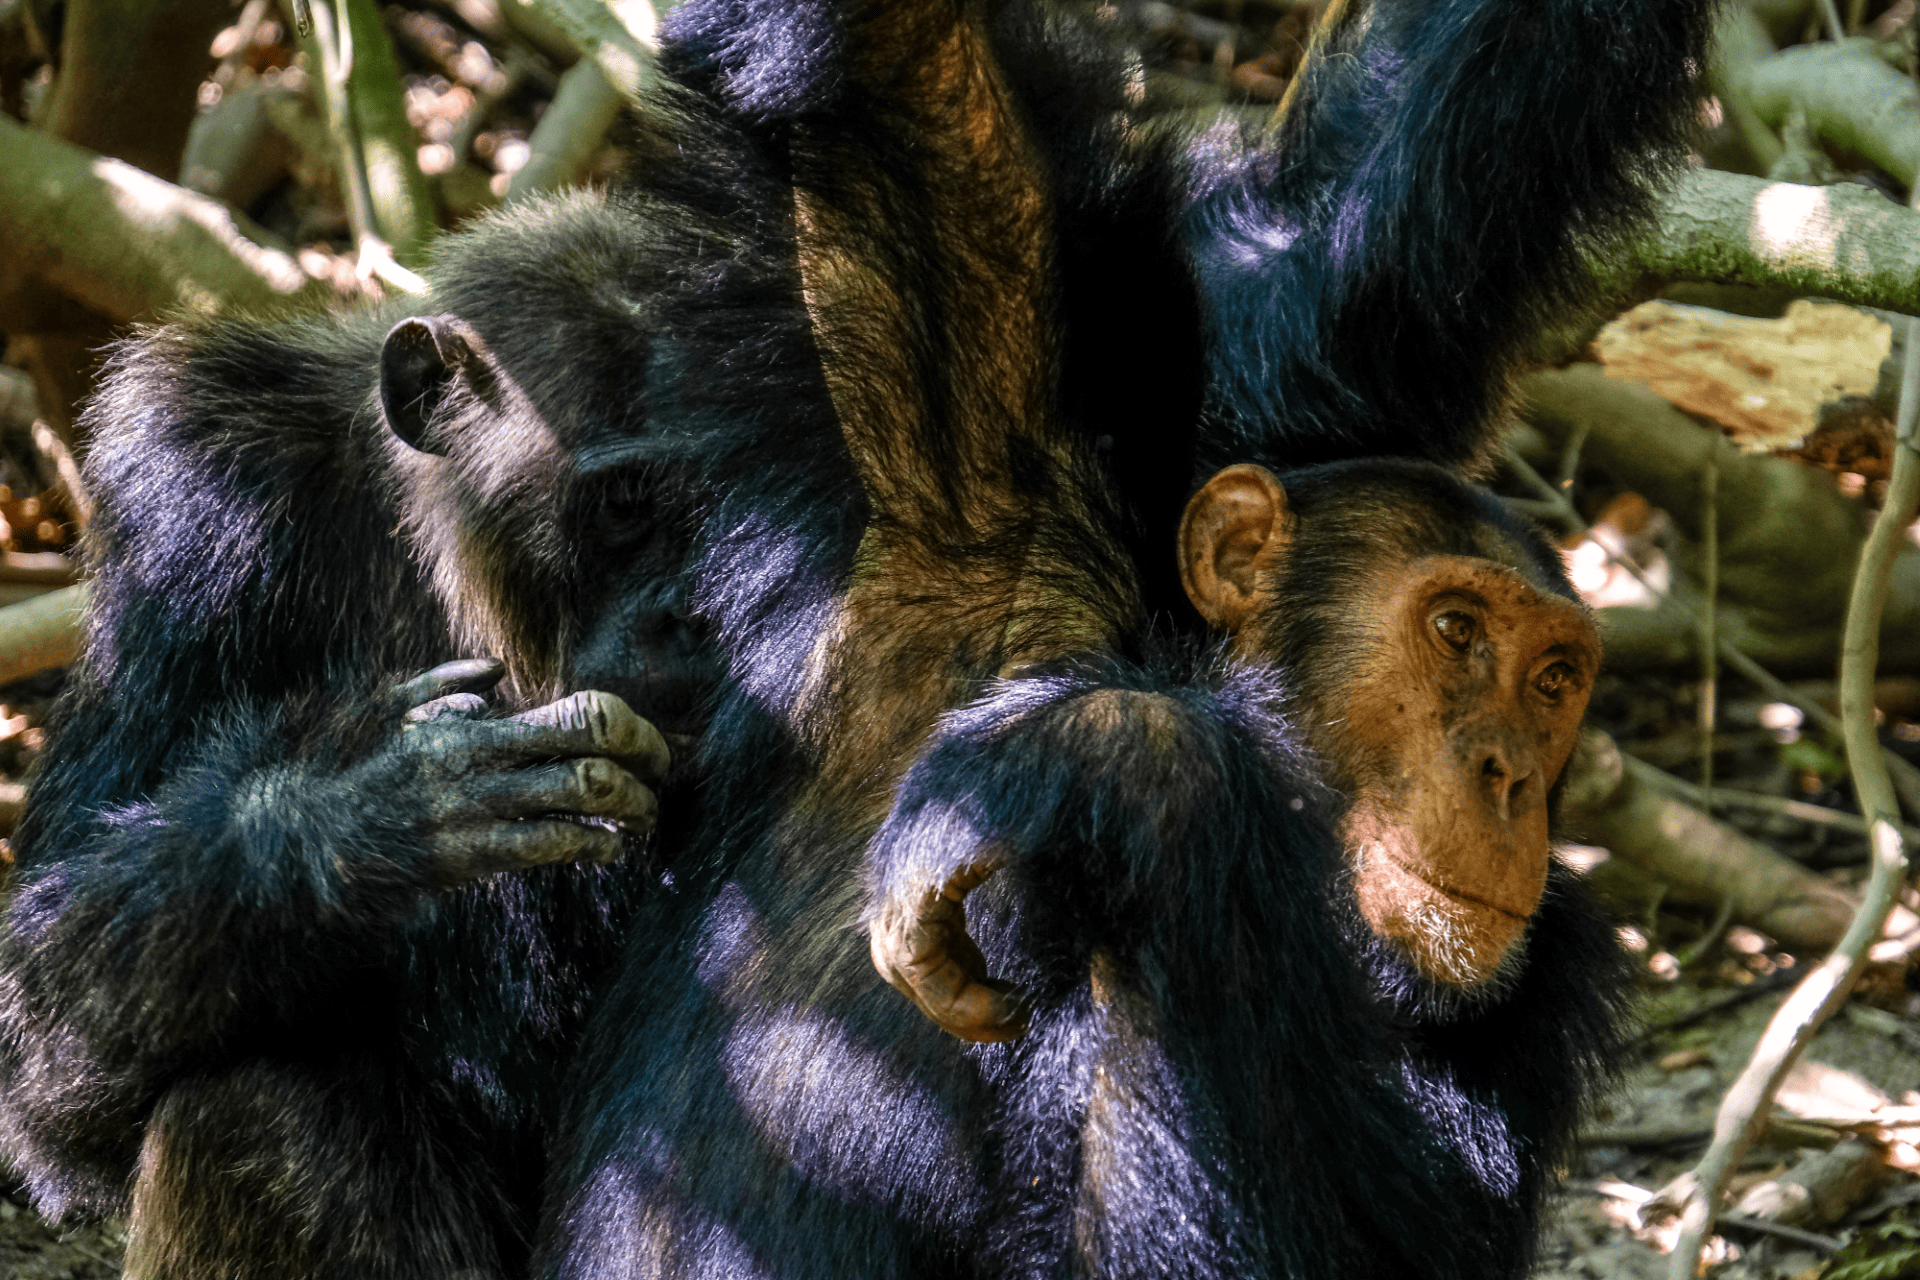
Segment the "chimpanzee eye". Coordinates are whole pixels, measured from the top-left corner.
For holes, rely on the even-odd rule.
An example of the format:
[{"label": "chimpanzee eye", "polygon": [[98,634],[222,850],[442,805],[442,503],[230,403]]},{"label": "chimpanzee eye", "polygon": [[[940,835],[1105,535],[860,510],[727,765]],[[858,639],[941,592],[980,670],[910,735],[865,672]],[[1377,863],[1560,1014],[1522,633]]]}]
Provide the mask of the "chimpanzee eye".
[{"label": "chimpanzee eye", "polygon": [[1472,615],[1458,610],[1452,610],[1436,616],[1432,621],[1436,632],[1447,645],[1457,652],[1465,653],[1472,643],[1478,631],[1477,623]]},{"label": "chimpanzee eye", "polygon": [[1572,685],[1576,677],[1574,669],[1569,663],[1557,662],[1544,669],[1536,678],[1534,683],[1536,691],[1550,701],[1558,700],[1564,691]]},{"label": "chimpanzee eye", "polygon": [[591,486],[583,497],[582,524],[593,541],[604,548],[623,548],[641,540],[652,527],[655,503],[644,476],[632,473],[619,473]]}]

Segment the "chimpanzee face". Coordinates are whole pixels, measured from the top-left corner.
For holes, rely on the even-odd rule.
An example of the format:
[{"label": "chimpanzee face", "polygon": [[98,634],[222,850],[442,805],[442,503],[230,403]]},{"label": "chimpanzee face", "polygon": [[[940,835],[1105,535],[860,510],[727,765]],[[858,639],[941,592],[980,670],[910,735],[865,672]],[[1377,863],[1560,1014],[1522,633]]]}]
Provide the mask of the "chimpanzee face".
[{"label": "chimpanzee face", "polygon": [[[1369,542],[1320,527],[1327,518],[1292,511],[1279,480],[1260,466],[1237,466],[1219,473],[1194,497],[1181,530],[1182,571],[1196,609],[1233,636],[1236,656],[1251,662],[1282,662],[1295,689],[1305,734],[1351,802],[1343,826],[1357,906],[1368,927],[1436,983],[1473,987],[1495,978],[1516,951],[1544,890],[1549,860],[1549,797],[1570,759],[1600,658],[1599,635],[1588,609],[1538,584],[1501,532],[1449,541],[1476,553],[1409,554],[1403,536],[1379,534]],[[1402,490],[1390,501],[1356,490],[1349,505],[1378,506],[1381,520],[1403,529],[1472,523],[1464,508],[1406,516],[1415,499]],[[1343,582],[1314,586],[1285,571],[1288,560],[1330,536],[1342,539]],[[1283,637],[1298,614],[1318,614],[1310,659]]]}]

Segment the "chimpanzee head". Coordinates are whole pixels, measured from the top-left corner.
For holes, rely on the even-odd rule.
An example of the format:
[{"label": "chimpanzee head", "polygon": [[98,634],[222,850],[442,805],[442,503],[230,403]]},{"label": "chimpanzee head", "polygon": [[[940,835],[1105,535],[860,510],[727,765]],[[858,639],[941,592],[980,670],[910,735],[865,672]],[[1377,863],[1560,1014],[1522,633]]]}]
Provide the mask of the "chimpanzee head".
[{"label": "chimpanzee head", "polygon": [[671,686],[687,649],[680,580],[688,539],[682,501],[687,485],[672,483],[650,423],[650,407],[658,395],[658,301],[666,292],[640,220],[604,196],[584,194],[502,216],[448,243],[454,256],[438,264],[435,302],[444,310],[400,319],[388,332],[381,353],[378,392],[410,537],[469,654],[500,656],[508,666],[507,696],[514,701],[545,701],[565,690],[592,687],[616,693],[671,723],[693,693]]},{"label": "chimpanzee head", "polygon": [[1278,477],[1261,466],[1232,466],[1213,477],[1191,501],[1180,534],[1183,580],[1197,609],[1232,636],[1236,657],[1279,665],[1299,703],[1299,724],[1351,805],[1343,826],[1357,909],[1368,927],[1435,983],[1472,988],[1496,979],[1515,956],[1545,887],[1549,858],[1549,801],[1567,767],[1599,662],[1600,639],[1590,612],[1576,600],[1552,551],[1487,494],[1426,463],[1373,461],[1312,468]]}]

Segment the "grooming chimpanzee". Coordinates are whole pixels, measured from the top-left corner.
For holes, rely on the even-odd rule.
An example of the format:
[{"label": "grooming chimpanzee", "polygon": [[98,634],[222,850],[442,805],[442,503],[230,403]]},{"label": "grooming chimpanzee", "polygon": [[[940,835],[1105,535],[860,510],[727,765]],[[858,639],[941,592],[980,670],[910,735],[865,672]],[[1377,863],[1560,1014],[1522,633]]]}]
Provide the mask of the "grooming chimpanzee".
[{"label": "grooming chimpanzee", "polygon": [[[401,322],[389,313],[328,322],[162,330],[121,349],[93,409],[94,599],[89,635],[32,795],[0,957],[0,1108],[8,1151],[44,1210],[128,1214],[130,1276],[498,1276],[522,1271],[545,1162],[545,1110],[597,974],[616,954],[632,901],[656,882],[645,856],[612,861],[651,825],[665,745],[621,700],[644,707],[671,736],[697,734],[700,699],[714,675],[676,576],[688,534],[675,513],[682,473],[647,458],[647,404],[675,390],[675,368],[707,370],[734,351],[727,315],[656,341],[682,295],[722,296],[762,350],[806,342],[804,320],[728,282],[729,263],[702,264],[687,238],[711,234],[632,199],[579,196],[509,215],[449,241],[432,277],[440,315]],[[501,655],[511,719],[474,718],[475,694],[501,678],[497,664],[472,661],[397,681],[462,654]],[[695,380],[676,403],[685,416],[722,411]]]},{"label": "grooming chimpanzee", "polygon": [[[1669,144],[1702,16],[1680,0],[1382,3],[1338,34],[1275,135],[1180,138],[1130,119],[1134,83],[1087,21],[1048,7],[686,2],[672,19],[663,94],[642,123],[633,178],[617,192],[502,216],[443,248],[429,315],[165,330],[124,351],[94,413],[97,599],[87,650],[34,792],[0,959],[0,1124],[42,1207],[130,1212],[135,1276],[499,1275],[520,1268],[561,1067],[621,933],[633,940],[580,1082],[575,1135],[556,1170],[549,1266],[587,1275],[660,1258],[707,1272],[884,1273],[1057,1259],[1062,1218],[1086,1217],[1109,1272],[1147,1265],[1122,1236],[1194,1192],[1163,1269],[1204,1273],[1235,1256],[1334,1267],[1354,1222],[1287,1210],[1412,1198],[1393,1222],[1467,1237],[1433,1272],[1522,1255],[1543,1149],[1578,1089],[1534,1084],[1602,1025],[1579,963],[1591,923],[1550,894],[1520,960],[1478,999],[1406,978],[1393,949],[1342,944],[1331,810],[1261,674],[1159,658],[1153,635],[1186,612],[1170,547],[1199,460],[1274,464],[1398,451],[1454,462],[1478,456],[1522,322],[1578,269],[1577,249],[1629,215]],[[884,904],[966,885],[887,835],[944,795],[956,824],[1016,804],[1022,821],[1163,821],[1196,842],[1149,843],[1138,879],[1099,877],[1113,904],[1190,902],[1165,929],[1256,942],[1225,910],[1258,910],[1321,950],[1247,953],[1143,987],[1129,957],[1028,909],[1099,912],[1102,899],[1044,896],[1055,841],[984,889],[986,949],[1030,994],[1034,1031],[1012,1048],[961,1051],[873,978],[858,933],[869,839]],[[607,694],[700,741],[706,789],[667,794],[672,891],[638,864],[598,865],[650,818],[651,735]],[[968,731],[1023,711],[1006,749],[1052,759],[1073,787],[951,792]],[[1167,1085],[1190,1074],[1254,1107],[1280,1071],[1315,1113],[1260,1112],[1290,1162],[1234,1164],[1238,1117]],[[1467,497],[1438,504],[1452,542],[1407,542],[1425,555],[1490,542]],[[477,717],[487,667],[409,674],[460,656],[502,658],[505,721]],[[1385,891],[1353,908],[1391,937],[1419,896]],[[1126,1053],[1058,1031],[1076,1008]],[[1155,786],[1163,742],[1185,764],[1176,794]],[[1245,1197],[1202,1184],[1227,1167],[1261,1184]],[[1464,964],[1498,949],[1466,912]],[[1343,1167],[1322,1164],[1308,1139],[1336,1126]],[[1313,863],[1276,868],[1239,835]],[[1159,1019],[1218,1017],[1163,1040]],[[1339,635],[1315,653],[1351,673]],[[902,979],[951,1022],[937,987]],[[1096,826],[1082,844],[1131,858]]]},{"label": "grooming chimpanzee", "polygon": [[[710,539],[693,571],[730,671],[705,747],[717,806],[671,895],[647,903],[579,1061],[540,1265],[555,1276],[1521,1276],[1547,1171],[1608,1044],[1618,964],[1606,927],[1548,860],[1547,799],[1564,766],[1598,657],[1595,634],[1543,543],[1432,462],[1355,462],[1283,474],[1242,463],[1216,473],[1189,505],[1178,560],[1149,552],[1165,519],[1168,457],[1306,459],[1394,450],[1460,464],[1485,451],[1520,324],[1573,268],[1574,249],[1635,207],[1634,177],[1670,134],[1704,16],[1696,4],[1377,4],[1333,33],[1273,142],[1209,134],[1178,159],[1128,134],[1089,172],[1082,146],[1125,115],[1065,71],[1031,12],[932,5],[808,6],[802,36],[774,55],[757,13],[693,0],[673,18],[696,74],[780,148],[795,190],[797,262],[836,411],[870,514],[856,542],[828,496],[785,526],[785,544],[844,568],[818,577],[756,573],[752,540]],[[943,1029],[1000,1045],[970,1049],[910,1021],[875,987],[848,924],[859,916],[879,969]],[[1218,663],[1180,642],[1168,578],[1235,644]],[[1149,288],[1154,307],[1130,312],[1100,286],[1117,279]]]}]

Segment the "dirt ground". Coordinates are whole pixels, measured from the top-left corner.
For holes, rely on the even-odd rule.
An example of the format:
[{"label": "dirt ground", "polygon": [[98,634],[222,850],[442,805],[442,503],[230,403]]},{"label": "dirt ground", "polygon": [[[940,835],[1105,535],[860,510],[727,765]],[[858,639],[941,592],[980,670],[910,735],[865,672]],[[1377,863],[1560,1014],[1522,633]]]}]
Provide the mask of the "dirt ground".
[{"label": "dirt ground", "polygon": [[[1719,1102],[1799,972],[1789,958],[1767,949],[1759,936],[1735,928],[1707,973],[1663,980],[1650,973],[1644,1016],[1651,1033],[1642,1040],[1621,1086],[1596,1109],[1548,1223],[1534,1280],[1655,1280],[1665,1276],[1674,1228],[1670,1223],[1641,1221],[1640,1204],[1693,1164],[1704,1150]],[[1920,1102],[1920,1031],[1912,999],[1897,984],[1850,1003],[1820,1031],[1775,1103],[1776,1118],[1838,1115]],[[1913,1176],[1913,1148],[1881,1141],[1858,1148],[1862,1173],[1799,1227],[1807,1239],[1724,1225],[1710,1252],[1715,1280],[1809,1280],[1828,1273],[1836,1244],[1857,1236],[1877,1242],[1890,1233],[1896,1245],[1920,1218],[1920,1181]],[[1844,1133],[1829,1125],[1776,1123],[1767,1141],[1753,1147],[1733,1185],[1733,1198],[1824,1159]],[[1920,1260],[1913,1267],[1866,1272],[1883,1277],[1920,1275]]]}]

